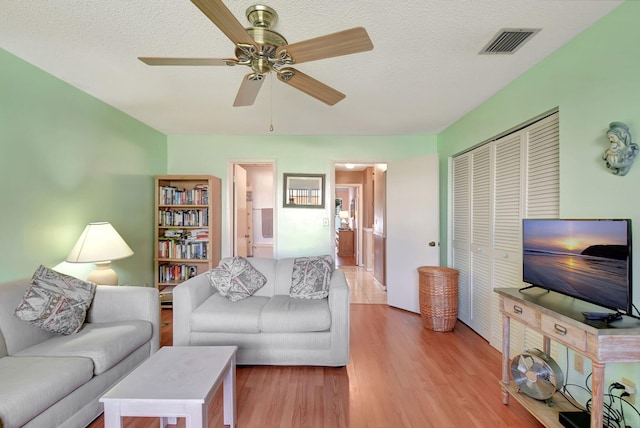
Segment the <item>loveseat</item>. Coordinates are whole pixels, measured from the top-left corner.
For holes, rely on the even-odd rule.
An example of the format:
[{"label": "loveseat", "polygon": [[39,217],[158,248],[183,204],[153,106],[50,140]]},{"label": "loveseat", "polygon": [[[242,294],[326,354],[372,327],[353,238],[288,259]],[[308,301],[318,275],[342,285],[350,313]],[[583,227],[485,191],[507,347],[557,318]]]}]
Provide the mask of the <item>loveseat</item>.
[{"label": "loveseat", "polygon": [[21,427],[85,427],[102,412],[102,405],[97,400],[121,378],[156,351],[159,346],[159,299],[156,288],[128,286],[97,286],[84,323],[77,333],[65,335],[51,333],[17,318],[14,313],[21,301],[31,280],[25,279],[0,283],[0,427],[8,428]]},{"label": "loveseat", "polygon": [[[180,284],[173,290],[173,344],[177,346],[238,345],[237,365],[284,365],[343,366],[348,363],[350,346],[349,341],[350,318],[349,313],[349,288],[343,271],[330,269],[328,296],[324,298],[294,298],[290,296],[294,263],[301,258],[272,259],[248,258],[249,263],[266,278],[266,283],[249,297],[234,302],[221,295],[211,284],[208,273],[203,273]],[[223,259],[220,264],[228,263],[230,259]]]}]

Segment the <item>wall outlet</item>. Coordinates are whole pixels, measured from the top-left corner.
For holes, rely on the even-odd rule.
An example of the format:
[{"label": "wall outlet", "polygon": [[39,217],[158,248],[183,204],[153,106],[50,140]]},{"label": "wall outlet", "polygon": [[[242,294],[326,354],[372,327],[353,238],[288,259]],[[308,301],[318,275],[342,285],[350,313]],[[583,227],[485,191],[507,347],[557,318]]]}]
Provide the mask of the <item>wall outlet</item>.
[{"label": "wall outlet", "polygon": [[328,227],[329,225],[329,218],[323,218],[323,226]]},{"label": "wall outlet", "polygon": [[631,395],[635,394],[636,392],[635,387],[636,389],[636,384],[630,380],[624,377],[622,377],[620,383],[624,385],[625,387],[626,392],[627,392]]},{"label": "wall outlet", "polygon": [[635,404],[635,402],[636,384],[630,380],[624,377],[622,377],[620,383],[625,386],[625,392],[629,394],[629,396],[621,397],[625,400],[631,404]]},{"label": "wall outlet", "polygon": [[584,357],[581,355],[576,353],[575,355],[574,353],[574,370],[581,374],[584,374]]}]

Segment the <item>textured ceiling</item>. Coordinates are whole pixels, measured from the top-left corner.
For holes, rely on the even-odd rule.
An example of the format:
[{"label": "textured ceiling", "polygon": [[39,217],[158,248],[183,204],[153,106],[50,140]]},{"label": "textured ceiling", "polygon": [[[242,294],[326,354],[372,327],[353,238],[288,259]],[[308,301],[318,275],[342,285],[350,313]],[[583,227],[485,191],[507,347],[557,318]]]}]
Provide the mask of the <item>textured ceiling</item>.
[{"label": "textured ceiling", "polygon": [[[202,57],[233,58],[234,46],[194,4],[187,0],[2,0],[0,19],[0,47],[166,134],[275,135],[417,135],[438,133],[623,2],[619,1],[579,0],[411,0],[400,2],[373,0],[344,0],[302,1],[270,0],[266,3],[277,11],[280,19],[274,28],[292,43],[358,26],[365,26],[375,47],[372,51],[301,64],[295,68],[346,94],[346,99],[330,107],[274,79],[265,81],[253,107],[231,107],[242,78],[250,70],[245,67],[150,67],[137,60],[138,56]],[[477,55],[500,28],[543,28],[539,33],[513,55]],[[244,13],[255,2],[248,0],[225,0],[225,4],[243,25],[249,26]],[[272,116],[274,132],[268,131]]]}]

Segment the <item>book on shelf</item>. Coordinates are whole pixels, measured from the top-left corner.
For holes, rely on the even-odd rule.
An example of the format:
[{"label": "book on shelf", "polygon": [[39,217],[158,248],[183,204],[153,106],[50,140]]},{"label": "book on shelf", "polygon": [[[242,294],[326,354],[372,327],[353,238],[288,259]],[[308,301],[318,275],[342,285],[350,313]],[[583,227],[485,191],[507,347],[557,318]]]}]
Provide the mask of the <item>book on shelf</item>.
[{"label": "book on shelf", "polygon": [[175,186],[159,186],[159,201],[160,205],[208,205],[208,184],[198,184],[193,187],[195,188],[189,190]]},{"label": "book on shelf", "polygon": [[209,240],[209,230],[207,229],[194,229],[190,231],[189,236],[186,237],[186,240],[190,242],[205,242]]},{"label": "book on shelf", "polygon": [[192,209],[186,210],[170,208],[165,208],[158,209],[158,226],[163,226],[168,227],[172,226],[193,227],[204,227],[209,225],[209,209],[207,208]]},{"label": "book on shelf", "polygon": [[[182,282],[195,276],[198,274],[197,266],[186,264],[176,264],[164,263],[159,265],[158,270],[158,282],[162,284],[178,282]],[[160,291],[161,296],[165,290],[167,290],[165,294],[169,294],[173,292],[173,285],[168,285]]]},{"label": "book on shelf", "polygon": [[158,239],[158,258],[180,259],[205,260],[208,258],[208,241],[202,241],[192,242],[184,240],[162,239]]},{"label": "book on shelf", "polygon": [[186,232],[182,229],[167,229],[163,231],[163,235],[162,238],[175,239],[179,239],[183,237],[185,233]]}]

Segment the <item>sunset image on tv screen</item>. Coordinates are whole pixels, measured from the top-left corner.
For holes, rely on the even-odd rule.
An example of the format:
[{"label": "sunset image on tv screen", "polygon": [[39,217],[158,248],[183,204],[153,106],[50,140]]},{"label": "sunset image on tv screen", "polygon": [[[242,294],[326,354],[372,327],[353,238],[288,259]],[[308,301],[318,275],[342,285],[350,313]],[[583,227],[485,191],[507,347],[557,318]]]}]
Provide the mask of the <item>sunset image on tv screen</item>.
[{"label": "sunset image on tv screen", "polygon": [[626,309],[628,296],[628,260],[629,256],[627,223],[622,221],[579,220],[524,220],[523,225],[523,280],[528,283],[586,300],[599,302],[603,306],[615,309]]}]

